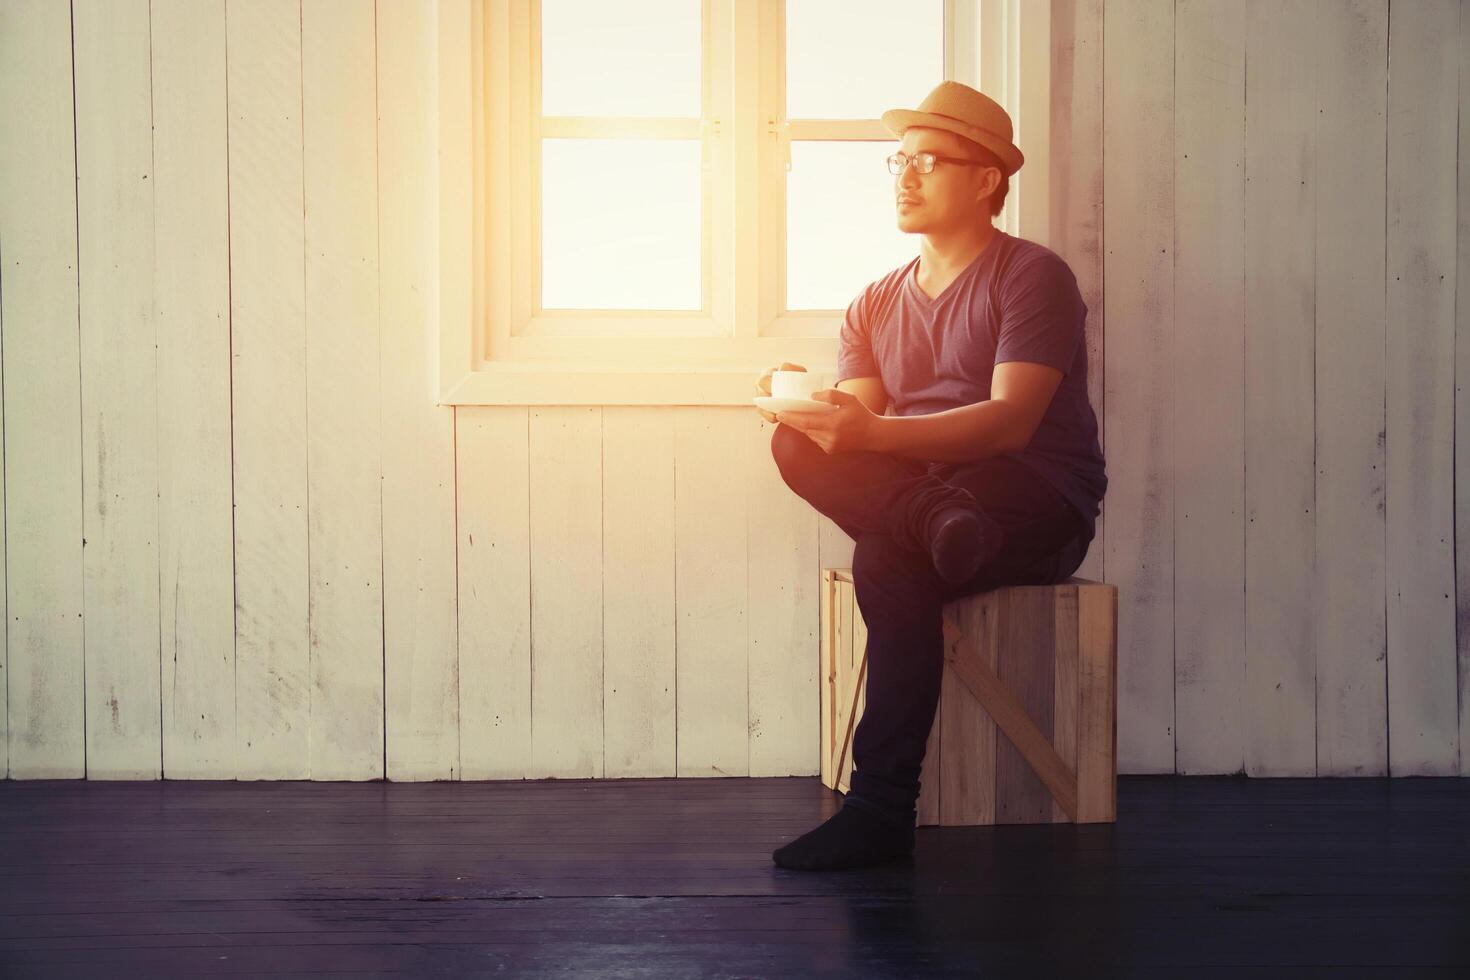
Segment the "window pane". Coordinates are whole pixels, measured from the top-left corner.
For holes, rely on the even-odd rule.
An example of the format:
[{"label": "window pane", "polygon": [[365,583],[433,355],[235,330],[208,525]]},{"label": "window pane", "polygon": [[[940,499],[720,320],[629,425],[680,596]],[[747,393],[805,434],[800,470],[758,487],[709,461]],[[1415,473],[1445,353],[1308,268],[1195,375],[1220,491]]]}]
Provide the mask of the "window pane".
[{"label": "window pane", "polygon": [[701,116],[701,3],[697,0],[622,0],[616,3],[581,0],[542,0],[542,115],[697,117]]},{"label": "window pane", "polygon": [[697,140],[546,139],[542,141],[542,308],[598,308],[698,310],[701,306],[702,208],[701,142]]},{"label": "window pane", "polygon": [[891,107],[915,107],[944,77],[943,52],[943,0],[786,0],[787,22],[786,105],[788,118],[874,119]]},{"label": "window pane", "polygon": [[793,141],[788,179],[787,262],[787,310],[845,309],[865,285],[912,259],[918,252],[917,238],[898,229],[893,176],[886,171],[885,159],[899,144],[856,141]]}]

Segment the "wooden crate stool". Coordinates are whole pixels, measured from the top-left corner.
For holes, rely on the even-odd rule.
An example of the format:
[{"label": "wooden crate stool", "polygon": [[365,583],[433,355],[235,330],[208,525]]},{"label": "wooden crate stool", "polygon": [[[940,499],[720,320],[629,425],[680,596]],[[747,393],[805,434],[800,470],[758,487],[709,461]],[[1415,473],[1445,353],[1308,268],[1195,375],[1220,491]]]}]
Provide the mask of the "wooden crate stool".
[{"label": "wooden crate stool", "polygon": [[[1007,586],[958,599],[943,606],[945,658],[941,695],[922,768],[916,821],[919,826],[1060,822],[1111,822],[1115,820],[1116,766],[1116,586],[1073,577],[1063,583],[1041,586]],[[865,706],[866,631],[855,597],[850,567],[822,569],[821,776],[824,786],[846,793],[853,768],[852,737]]]}]

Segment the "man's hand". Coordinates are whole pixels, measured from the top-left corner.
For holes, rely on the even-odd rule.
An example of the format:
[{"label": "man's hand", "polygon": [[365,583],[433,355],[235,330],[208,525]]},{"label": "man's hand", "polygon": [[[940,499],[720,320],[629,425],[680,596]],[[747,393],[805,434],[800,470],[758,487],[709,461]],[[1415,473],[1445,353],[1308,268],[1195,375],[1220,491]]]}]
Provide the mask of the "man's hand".
[{"label": "man's hand", "polygon": [[[759,377],[756,383],[755,388],[757,395],[771,396],[771,378],[774,371],[785,370],[806,372],[806,367],[789,362],[784,362],[777,367],[767,368]],[[775,414],[757,406],[756,410],[766,421],[774,423],[778,420]]]},{"label": "man's hand", "polygon": [[871,448],[879,419],[861,400],[851,393],[835,388],[820,389],[812,395],[813,400],[828,402],[839,406],[834,412],[776,412],[776,420],[799,430],[829,454]]}]

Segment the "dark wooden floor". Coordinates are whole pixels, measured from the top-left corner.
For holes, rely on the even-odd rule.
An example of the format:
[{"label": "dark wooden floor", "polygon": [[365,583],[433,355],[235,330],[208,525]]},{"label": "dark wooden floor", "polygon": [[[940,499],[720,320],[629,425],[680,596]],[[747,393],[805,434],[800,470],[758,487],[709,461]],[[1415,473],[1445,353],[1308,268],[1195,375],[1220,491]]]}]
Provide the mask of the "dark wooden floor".
[{"label": "dark wooden floor", "polygon": [[400,976],[689,977],[1267,976],[1365,977],[1470,977],[1470,779],[1286,779],[1122,777],[1116,825],[920,828],[913,862],[830,874],[775,868],[769,852],[829,815],[841,800],[814,778],[495,782],[473,784],[0,781],[0,977]]}]

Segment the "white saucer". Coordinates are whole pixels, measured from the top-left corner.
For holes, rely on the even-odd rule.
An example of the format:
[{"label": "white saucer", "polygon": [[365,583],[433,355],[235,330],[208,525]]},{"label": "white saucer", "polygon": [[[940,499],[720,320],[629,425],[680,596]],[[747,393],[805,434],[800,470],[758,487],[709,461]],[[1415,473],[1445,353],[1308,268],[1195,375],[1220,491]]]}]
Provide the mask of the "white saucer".
[{"label": "white saucer", "polygon": [[756,396],[752,399],[756,405],[769,412],[827,412],[836,410],[839,406],[832,403],[819,401],[814,399],[788,398],[769,396]]}]

